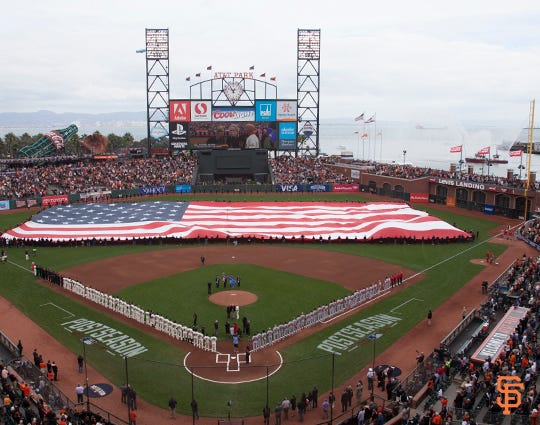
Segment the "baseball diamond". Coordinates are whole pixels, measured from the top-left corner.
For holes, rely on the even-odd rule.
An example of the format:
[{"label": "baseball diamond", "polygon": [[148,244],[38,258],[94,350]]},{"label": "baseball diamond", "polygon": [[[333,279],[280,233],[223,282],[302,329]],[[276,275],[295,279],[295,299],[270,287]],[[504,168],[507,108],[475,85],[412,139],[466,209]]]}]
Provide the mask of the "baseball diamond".
[{"label": "baseball diamond", "polygon": [[[384,335],[377,343],[377,361],[398,365],[405,371],[410,370],[409,360],[389,358],[386,349],[393,350],[385,338],[393,340],[404,332],[398,326],[391,326],[415,315],[419,301],[409,302],[412,298],[420,300],[437,299],[431,289],[424,288],[422,296],[415,296],[415,287],[429,281],[429,274],[417,273],[422,269],[409,269],[399,260],[394,264],[358,255],[358,249],[348,245],[332,245],[320,247],[316,244],[300,246],[296,244],[268,245],[241,243],[237,247],[201,242],[195,246],[175,247],[135,247],[139,252],[128,253],[134,249],[108,247],[96,248],[60,248],[70,257],[70,251],[104,250],[95,261],[70,260],[71,267],[58,268],[63,275],[115,296],[127,289],[135,289],[143,283],[155,281],[154,285],[170,285],[168,278],[172,275],[176,281],[184,276],[192,287],[199,278],[199,287],[211,304],[221,309],[229,302],[215,303],[210,299],[218,295],[230,297],[238,289],[222,289],[209,297],[206,293],[206,281],[213,278],[217,270],[235,266],[233,274],[241,273],[246,264],[263,267],[266,275],[270,269],[337,283],[350,293],[399,273],[404,275],[404,284],[390,288],[388,295],[375,302],[360,306],[327,323],[321,323],[307,329],[301,334],[285,339],[270,347],[252,354],[250,365],[246,363],[245,349],[250,340],[242,338],[237,349],[222,333],[217,342],[217,354],[204,350],[194,350],[185,342],[173,339],[140,323],[134,323],[119,313],[94,304],[74,293],[70,294],[56,286],[44,287],[53,304],[76,315],[65,320],[66,313],[55,308],[65,319],[57,323],[81,323],[72,340],[64,343],[74,351],[78,351],[76,340],[84,333],[83,318],[88,327],[104,335],[107,328],[126,334],[135,341],[140,341],[141,331],[155,339],[164,341],[173,351],[186,353],[183,358],[173,354],[178,365],[183,365],[188,381],[183,393],[189,398],[189,380],[193,375],[196,393],[210,391],[209,385],[229,385],[233,383],[250,386],[268,381],[277,389],[282,375],[298,376],[290,361],[300,355],[304,364],[302,375],[310,381],[316,380],[322,391],[328,391],[327,380],[314,371],[306,375],[307,370],[312,370],[316,362],[310,354],[295,354],[290,350],[316,338],[305,347],[327,347],[319,351],[328,355],[323,371],[329,369],[332,353],[355,365],[352,375],[371,360],[371,348],[367,349],[361,336],[376,331]],[[184,378],[164,363],[152,363],[156,348],[155,343],[143,344],[149,351],[129,359],[130,379],[135,386],[142,376],[141,371],[145,369],[159,377],[168,375],[184,383]],[[124,379],[121,359],[95,347],[89,347],[96,366],[100,363],[99,359],[114,358],[108,362],[117,371],[110,370],[113,383],[119,386]],[[241,315],[251,306],[256,311],[261,301],[257,290],[251,290],[248,276],[252,269],[247,268],[242,280],[242,291],[257,297],[248,304],[239,301]],[[466,262],[476,267],[471,261],[483,255],[484,245],[475,249],[468,242],[465,247],[473,249]],[[388,252],[404,252],[402,247],[386,245],[369,248]],[[40,249],[40,261],[53,262],[53,258],[46,253],[47,249]],[[435,253],[442,247],[430,246],[430,252],[443,261],[449,255]],[[414,337],[414,346],[422,347],[422,335]],[[483,265],[473,273],[494,272]],[[99,313],[98,318],[86,313],[87,306]],[[500,253],[499,244],[490,244],[492,251]],[[202,253],[207,258],[203,267],[198,261]],[[265,394],[264,387],[247,390]],[[138,393],[145,399],[145,390],[139,386]],[[207,334],[211,332],[211,320],[207,320]],[[210,276],[201,276],[205,269],[211,271]],[[71,306],[72,302],[81,303],[78,308]],[[249,408],[249,399],[244,399],[243,403]],[[141,399],[146,409],[153,409]],[[199,320],[203,320],[204,314],[199,311]],[[425,351],[434,342],[428,342]],[[17,248],[11,248],[9,252],[16,252]],[[369,249],[359,248],[367,254]],[[146,414],[140,409],[141,418]],[[251,411],[258,410],[255,404]],[[191,318],[192,310],[186,315]],[[350,349],[340,352],[346,346]],[[415,249],[413,244],[408,250]],[[154,309],[158,313],[167,313]]]}]

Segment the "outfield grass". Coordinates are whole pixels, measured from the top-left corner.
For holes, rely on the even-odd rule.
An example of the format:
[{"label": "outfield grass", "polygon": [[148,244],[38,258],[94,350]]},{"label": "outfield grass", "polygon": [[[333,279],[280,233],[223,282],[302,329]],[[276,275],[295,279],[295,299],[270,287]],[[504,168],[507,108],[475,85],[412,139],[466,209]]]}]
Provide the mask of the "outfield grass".
[{"label": "outfield grass", "polygon": [[[315,383],[322,393],[331,388],[331,355],[316,348],[321,340],[349,324],[378,313],[387,313],[393,308],[412,298],[425,301],[408,303],[400,310],[402,319],[397,325],[384,331],[384,336],[376,342],[376,352],[380,353],[425,317],[426,311],[437,307],[481,270],[481,266],[470,263],[471,258],[483,258],[487,249],[498,255],[506,248],[498,244],[480,244],[472,243],[440,245],[340,244],[305,244],[302,248],[331,250],[384,260],[418,271],[443,262],[425,273],[426,279],[374,304],[341,322],[288,347],[281,353],[286,363],[280,371],[268,379],[269,399],[271,406],[284,397],[309,391]],[[81,350],[80,334],[67,333],[61,325],[66,319],[66,314],[59,307],[81,317],[100,322],[126,333],[144,344],[150,350],[128,361],[130,382],[142,398],[163,408],[172,394],[180,403],[178,411],[190,414],[191,377],[181,366],[185,352],[162,341],[104,315],[83,304],[50,290],[47,284],[36,281],[29,271],[9,265],[2,269],[0,293],[77,355]],[[177,291],[206,299],[206,283],[209,277],[198,269],[193,271],[124,289],[118,295],[154,306],[156,311],[185,322],[191,320],[193,309],[185,306],[187,319],[181,313],[174,295]],[[232,416],[236,417],[260,414],[266,401],[266,380],[240,385],[214,384],[195,378],[193,387],[203,416],[223,416],[227,414],[226,401],[233,400]],[[126,246],[108,247],[39,248],[36,262],[59,271],[89,261],[148,250],[172,248],[168,246]],[[270,323],[289,320],[298,311],[307,311],[322,300],[307,298],[299,285],[300,294],[287,306],[277,299],[272,300],[273,307],[268,311],[257,308],[259,303],[241,308],[241,315],[248,314],[255,322],[266,320]],[[87,346],[88,362],[117,385],[124,383],[124,361],[118,356],[113,357],[98,345]],[[372,346],[368,343],[355,350],[335,357],[335,381],[336,388],[362,366],[371,362]],[[257,279],[283,284],[322,285],[326,300],[341,296],[345,290],[333,284],[317,281],[278,271],[265,269]],[[485,239],[489,230],[496,225],[487,218],[481,220],[454,214],[446,219],[461,228],[479,230],[481,240]],[[247,264],[226,267],[235,277],[238,273],[247,286],[254,272],[254,266]],[[24,212],[12,215],[0,214],[0,228],[8,228],[26,219]],[[207,303],[208,311],[197,310],[200,320],[207,317],[213,322],[215,313],[224,316],[224,311],[212,310],[221,308]],[[24,248],[9,248],[9,259],[27,267],[24,261]],[[171,293],[159,300],[151,287],[165,283],[171,286]],[[260,295],[260,300],[275,296],[264,285],[258,287],[250,285],[249,290]],[[220,274],[224,266],[216,265],[209,275]],[[448,216],[445,211],[429,210],[435,216]],[[37,347],[46,356],[46,347]],[[193,292],[188,282],[197,287]],[[301,199],[314,200],[302,195]]]}]

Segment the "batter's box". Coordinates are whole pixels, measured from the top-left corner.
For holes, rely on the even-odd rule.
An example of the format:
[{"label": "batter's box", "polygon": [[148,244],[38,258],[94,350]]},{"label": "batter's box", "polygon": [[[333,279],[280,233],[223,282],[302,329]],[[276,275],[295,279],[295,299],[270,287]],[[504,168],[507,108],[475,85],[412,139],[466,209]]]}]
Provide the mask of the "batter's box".
[{"label": "batter's box", "polygon": [[240,363],[238,360],[238,354],[232,354],[234,355],[227,354],[223,354],[220,353],[216,354],[216,363],[220,364],[225,364],[226,366],[226,371],[229,372],[240,372]]},{"label": "batter's box", "polygon": [[226,364],[226,372],[240,372],[240,363],[246,363],[245,358],[245,353],[225,354],[218,353],[216,356],[216,364]]}]

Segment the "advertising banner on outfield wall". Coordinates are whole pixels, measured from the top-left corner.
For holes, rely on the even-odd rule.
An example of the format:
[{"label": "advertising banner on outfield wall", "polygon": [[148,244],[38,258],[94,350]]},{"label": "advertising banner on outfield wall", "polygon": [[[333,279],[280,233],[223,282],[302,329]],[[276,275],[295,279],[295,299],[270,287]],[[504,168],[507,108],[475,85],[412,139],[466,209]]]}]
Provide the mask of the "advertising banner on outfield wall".
[{"label": "advertising banner on outfield wall", "polygon": [[426,193],[411,193],[410,196],[410,202],[413,203],[429,203],[429,195]]},{"label": "advertising banner on outfield wall", "polygon": [[330,192],[331,190],[331,188],[329,184],[307,184],[306,187],[306,191],[311,192]]},{"label": "advertising banner on outfield wall", "polygon": [[279,184],[277,185],[276,186],[276,191],[279,192],[303,192],[303,186],[300,184]]},{"label": "advertising banner on outfield wall", "polygon": [[140,188],[140,194],[143,195],[148,195],[163,194],[167,193],[167,188],[164,184],[159,186],[143,187]]},{"label": "advertising banner on outfield wall", "polygon": [[42,197],[42,205],[46,207],[57,205],[69,204],[68,203],[68,196],[67,194],[65,195],[58,195],[46,196]]},{"label": "advertising banner on outfield wall", "polygon": [[484,207],[484,214],[486,214],[493,215],[495,212],[495,206],[493,205],[485,204]]},{"label": "advertising banner on outfield wall", "polygon": [[179,184],[175,185],[175,193],[191,193],[191,185],[185,184]]},{"label": "advertising banner on outfield wall", "polygon": [[9,200],[1,200],[0,203],[0,211],[5,210],[9,210],[10,208],[9,204]]},{"label": "advertising banner on outfield wall", "polygon": [[332,192],[359,192],[360,190],[360,185],[358,184],[334,184],[332,187]]}]

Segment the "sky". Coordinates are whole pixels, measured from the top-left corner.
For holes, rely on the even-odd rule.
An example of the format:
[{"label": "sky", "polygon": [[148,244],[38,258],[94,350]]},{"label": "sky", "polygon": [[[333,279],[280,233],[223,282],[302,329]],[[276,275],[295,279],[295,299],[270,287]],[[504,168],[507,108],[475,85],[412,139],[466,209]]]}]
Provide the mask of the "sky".
[{"label": "sky", "polygon": [[527,124],[531,99],[540,100],[540,1],[458,0],[450,2],[437,0],[319,1],[230,1],[95,0],[91,2],[45,0],[32,3],[4,2],[0,22],[0,112],[28,112],[39,111],[92,113],[146,110],[146,78],[145,55],[135,51],[145,47],[145,28],[169,28],[170,67],[169,84],[171,98],[188,98],[190,88],[185,78],[201,71],[203,77],[211,77],[205,68],[211,65],[214,71],[246,71],[255,64],[255,75],[276,76],[279,98],[296,98],[297,29],[321,29],[320,90],[320,119],[351,119],[363,112],[385,121],[413,121],[438,124],[451,120],[483,123],[509,121]]}]

